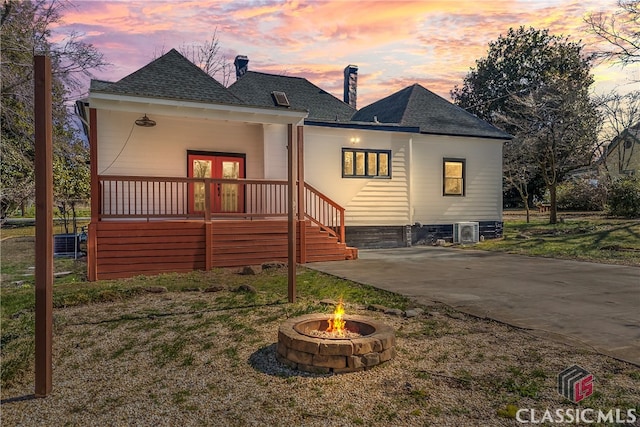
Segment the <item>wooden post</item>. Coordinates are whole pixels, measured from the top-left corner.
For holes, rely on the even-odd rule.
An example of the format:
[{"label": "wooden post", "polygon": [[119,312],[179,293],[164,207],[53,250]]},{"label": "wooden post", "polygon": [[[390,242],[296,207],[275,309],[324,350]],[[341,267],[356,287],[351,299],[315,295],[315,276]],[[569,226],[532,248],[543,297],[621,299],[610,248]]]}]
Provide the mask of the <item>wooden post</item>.
[{"label": "wooden post", "polygon": [[97,112],[95,108],[90,108],[89,113],[89,137],[90,159],[90,185],[91,197],[90,201],[91,209],[91,221],[88,228],[87,245],[87,274],[89,282],[98,280],[97,267],[97,229],[100,216],[101,194],[98,173],[97,136]]},{"label": "wooden post", "polygon": [[97,129],[97,112],[95,108],[89,108],[89,138],[90,160],[90,184],[91,198],[90,202],[91,206],[91,223],[95,223],[99,220],[100,208],[100,184],[98,178]]},{"label": "wooden post", "polygon": [[51,62],[48,56],[34,56],[34,91],[35,155],[36,224],[35,275],[35,397],[46,397],[52,390],[52,317],[53,305],[52,301],[53,285],[53,191],[52,144],[52,99]]},{"label": "wooden post", "polygon": [[[212,183],[211,179],[204,179],[205,198],[204,203],[204,221],[211,221],[211,196],[212,198],[211,191]],[[221,184],[215,184],[218,189]]]},{"label": "wooden post", "polygon": [[287,132],[288,138],[288,142],[287,146],[288,152],[288,300],[291,304],[296,302],[296,215],[296,205],[295,201],[296,195],[295,176],[296,178],[295,157],[295,149],[293,125],[289,123]]},{"label": "wooden post", "polygon": [[304,151],[303,126],[297,126],[297,167],[298,197],[297,196],[298,208],[298,222],[300,226],[299,229],[299,243],[300,263],[302,264],[306,263],[306,234],[305,211],[305,201],[304,160]]}]

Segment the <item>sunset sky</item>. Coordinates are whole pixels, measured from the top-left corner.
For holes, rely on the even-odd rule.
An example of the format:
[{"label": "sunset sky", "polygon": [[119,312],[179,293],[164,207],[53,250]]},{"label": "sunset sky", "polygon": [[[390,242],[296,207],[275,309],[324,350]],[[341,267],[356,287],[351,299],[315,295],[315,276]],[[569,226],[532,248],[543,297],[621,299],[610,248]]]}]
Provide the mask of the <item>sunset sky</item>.
[{"label": "sunset sky", "polygon": [[[570,36],[573,41],[583,41],[588,51],[598,47],[586,30],[583,19],[589,13],[599,11],[612,12],[617,9],[616,0],[494,0],[483,2],[476,0],[369,1],[349,0],[315,1],[230,0],[210,1],[85,1],[75,1],[63,13],[64,24],[56,28],[56,38],[75,30],[84,35],[84,40],[94,45],[112,65],[96,73],[97,78],[116,81],[141,67],[163,52],[186,45],[202,43],[210,39],[216,29],[223,55],[231,61],[239,54],[248,56],[250,70],[305,78],[342,99],[343,68],[350,63],[358,66],[358,104],[359,108],[416,82],[450,100],[449,92],[457,85],[462,85],[463,79],[476,60],[486,55],[489,42],[507,33],[510,27],[531,26],[537,29],[549,29],[552,34]],[[621,93],[635,88],[631,80],[640,80],[640,65],[623,68],[604,63],[593,69],[596,80],[595,90],[601,93],[618,87]]]}]

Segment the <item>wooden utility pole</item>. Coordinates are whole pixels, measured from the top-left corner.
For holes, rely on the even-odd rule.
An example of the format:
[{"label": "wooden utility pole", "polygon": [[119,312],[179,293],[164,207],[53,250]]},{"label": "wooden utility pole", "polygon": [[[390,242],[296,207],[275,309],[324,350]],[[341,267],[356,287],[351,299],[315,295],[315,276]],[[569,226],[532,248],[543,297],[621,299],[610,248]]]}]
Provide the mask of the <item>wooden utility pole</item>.
[{"label": "wooden utility pole", "polygon": [[289,124],[287,133],[288,135],[288,143],[287,147],[288,153],[288,300],[291,304],[296,302],[296,226],[297,212],[295,200],[297,195],[296,184],[297,173],[295,153],[296,155],[296,144],[294,140],[294,128],[292,124]]},{"label": "wooden utility pole", "polygon": [[52,301],[53,287],[53,193],[52,142],[52,97],[51,62],[48,56],[34,56],[34,84],[35,152],[36,230],[35,271],[35,397],[46,397],[52,390],[52,317],[53,305]]}]

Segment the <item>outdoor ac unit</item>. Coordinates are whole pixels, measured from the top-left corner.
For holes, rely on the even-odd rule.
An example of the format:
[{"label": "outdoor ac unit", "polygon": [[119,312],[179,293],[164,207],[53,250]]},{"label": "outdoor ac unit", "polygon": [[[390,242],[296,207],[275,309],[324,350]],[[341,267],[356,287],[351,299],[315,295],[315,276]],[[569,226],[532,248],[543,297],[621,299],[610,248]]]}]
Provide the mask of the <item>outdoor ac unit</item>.
[{"label": "outdoor ac unit", "polygon": [[454,224],[453,235],[454,243],[460,243],[464,244],[473,243],[477,243],[479,240],[479,222],[460,222]]}]

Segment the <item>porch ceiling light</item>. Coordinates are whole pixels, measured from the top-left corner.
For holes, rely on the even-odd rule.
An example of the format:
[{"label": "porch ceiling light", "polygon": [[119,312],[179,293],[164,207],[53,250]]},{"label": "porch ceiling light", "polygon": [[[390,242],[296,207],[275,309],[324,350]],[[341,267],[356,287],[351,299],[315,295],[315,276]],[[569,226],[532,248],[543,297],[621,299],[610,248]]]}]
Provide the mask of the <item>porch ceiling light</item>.
[{"label": "porch ceiling light", "polygon": [[144,116],[140,118],[135,121],[135,124],[142,127],[153,127],[157,124],[156,123],[155,121],[147,117],[146,113]]}]

